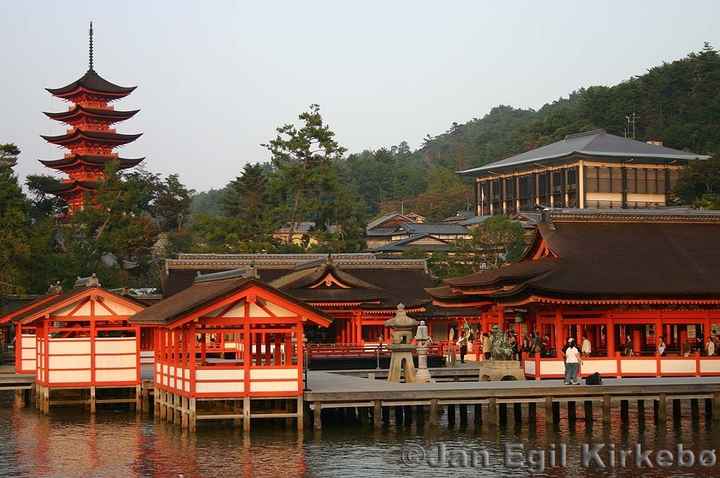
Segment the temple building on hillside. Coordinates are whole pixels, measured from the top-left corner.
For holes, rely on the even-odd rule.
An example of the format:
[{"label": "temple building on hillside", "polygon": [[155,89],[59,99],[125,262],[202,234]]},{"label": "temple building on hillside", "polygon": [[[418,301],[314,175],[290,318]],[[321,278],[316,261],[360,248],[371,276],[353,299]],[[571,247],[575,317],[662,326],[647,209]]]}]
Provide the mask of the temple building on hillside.
[{"label": "temple building on hillside", "polygon": [[498,269],[445,280],[444,286],[427,289],[436,308],[449,311],[472,308],[480,312],[476,322],[484,332],[495,325],[523,336],[533,333],[542,341],[543,357],[528,357],[524,364],[526,375],[538,378],[562,376],[561,346],[572,336],[581,345],[587,337],[592,352],[582,367],[583,374],[597,372],[609,376],[720,375],[720,358],[700,356],[709,340],[717,339],[717,326],[720,322],[720,254],[720,214],[679,209],[651,210],[576,210],[548,210],[543,212],[535,241],[521,261]]},{"label": "temple building on hillside", "polygon": [[70,215],[86,206],[97,188],[97,184],[105,178],[105,168],[109,162],[116,161],[119,169],[133,168],[145,158],[128,159],[119,157],[112,149],[136,140],[142,134],[120,134],[110,126],[132,117],[140,110],[116,111],[110,102],[126,97],[136,88],[118,86],[104,79],[94,70],[93,45],[93,31],[91,23],[90,32],[90,58],[88,71],[79,79],[63,87],[46,89],[53,95],[71,103],[67,111],[54,113],[44,113],[51,119],[65,123],[70,126],[66,134],[55,136],[41,136],[48,142],[69,149],[63,158],[54,160],[40,160],[46,166],[64,173],[68,176],[58,185],[53,185],[47,192],[62,197],[68,205]]},{"label": "temple building on hillside", "polygon": [[668,148],[657,142],[642,142],[610,134],[602,129],[566,136],[563,140],[476,168],[462,171],[458,174],[476,177],[475,197],[476,215],[481,216],[499,214],[513,214],[519,211],[530,211],[537,207],[566,208],[651,208],[668,205],[668,200],[682,167],[689,161],[707,159],[708,156]]}]

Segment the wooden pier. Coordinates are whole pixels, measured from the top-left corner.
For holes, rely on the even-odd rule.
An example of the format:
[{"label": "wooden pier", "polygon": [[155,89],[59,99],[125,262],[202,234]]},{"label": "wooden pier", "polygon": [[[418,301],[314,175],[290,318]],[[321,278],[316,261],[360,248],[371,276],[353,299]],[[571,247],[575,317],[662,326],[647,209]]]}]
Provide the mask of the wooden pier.
[{"label": "wooden pier", "polygon": [[684,378],[645,378],[605,379],[602,385],[564,385],[562,380],[470,382],[445,382],[426,384],[399,384],[338,373],[314,371],[309,373],[308,385],[310,390],[305,392],[305,402],[313,413],[314,429],[322,429],[322,410],[335,409],[349,409],[368,416],[371,409],[374,425],[378,427],[388,420],[389,410],[394,409],[396,414],[411,413],[414,407],[417,414],[429,416],[430,424],[437,424],[442,407],[447,407],[449,420],[454,420],[456,407],[460,410],[460,421],[467,420],[468,406],[473,407],[476,421],[496,425],[506,419],[508,406],[512,406],[516,420],[522,416],[524,410],[530,420],[535,420],[538,404],[543,409],[546,423],[551,424],[560,422],[560,404],[566,404],[570,421],[576,417],[577,403],[584,407],[586,420],[593,421],[593,405],[598,404],[602,410],[602,421],[609,424],[613,407],[620,405],[621,417],[627,417],[630,403],[637,402],[637,408],[643,410],[647,401],[652,402],[656,420],[663,423],[667,418],[668,402],[672,407],[673,414],[678,415],[681,401],[689,401],[693,416],[699,415],[699,402],[704,401],[704,412],[715,420],[720,420],[720,377]]}]

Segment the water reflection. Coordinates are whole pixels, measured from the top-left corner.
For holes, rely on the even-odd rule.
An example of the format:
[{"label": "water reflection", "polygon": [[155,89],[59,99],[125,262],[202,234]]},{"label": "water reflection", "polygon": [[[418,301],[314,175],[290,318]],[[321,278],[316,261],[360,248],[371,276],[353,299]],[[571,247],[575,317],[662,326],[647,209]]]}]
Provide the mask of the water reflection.
[{"label": "water reflection", "polygon": [[[285,429],[282,424],[258,426],[250,438],[234,427],[220,425],[204,426],[195,434],[180,431],[176,427],[124,411],[102,411],[93,417],[81,410],[54,411],[48,418],[29,408],[14,408],[11,400],[4,396],[0,400],[0,476],[118,477],[131,476],[223,476],[272,477],[313,476],[374,477],[417,476],[528,476],[528,468],[511,468],[504,463],[506,444],[522,444],[526,449],[559,450],[562,443],[567,444],[567,467],[549,467],[533,476],[613,477],[650,476],[718,476],[719,465],[709,469],[696,465],[688,468],[652,469],[642,468],[588,469],[582,466],[579,450],[583,443],[614,443],[617,449],[634,447],[638,442],[646,449],[676,449],[679,443],[692,450],[713,449],[720,441],[720,435],[701,412],[699,420],[691,421],[692,409],[685,403],[681,422],[669,417],[666,426],[656,426],[652,406],[645,406],[642,414],[632,403],[627,424],[621,426],[619,410],[612,418],[613,427],[604,426],[596,406],[593,426],[585,422],[583,404],[578,404],[576,419],[572,420],[563,406],[560,424],[547,427],[540,411],[535,422],[528,424],[527,409],[520,418],[509,407],[506,423],[497,427],[476,424],[470,406],[467,421],[458,420],[450,425],[444,413],[439,427],[431,427],[427,420],[413,419],[411,423],[394,425],[395,415],[391,413],[391,424],[379,430],[346,417],[327,424],[321,433],[308,431],[300,438],[292,427]],[[436,469],[424,463],[410,467],[402,463],[401,448],[405,445],[419,445],[430,451],[436,450],[440,443],[448,450],[486,450],[491,459],[488,468],[452,468],[446,463]]]}]

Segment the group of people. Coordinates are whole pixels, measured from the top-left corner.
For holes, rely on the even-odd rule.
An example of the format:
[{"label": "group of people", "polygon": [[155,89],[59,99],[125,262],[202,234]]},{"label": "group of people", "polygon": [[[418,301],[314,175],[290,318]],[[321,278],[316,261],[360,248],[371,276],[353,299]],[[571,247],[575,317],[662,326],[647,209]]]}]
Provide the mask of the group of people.
[{"label": "group of people", "polygon": [[[703,338],[698,336],[687,343],[682,352],[685,356],[695,353],[707,356],[714,356],[720,354],[720,339],[716,336],[711,336],[707,342],[703,343]],[[628,335],[623,345],[623,355],[631,357],[637,354],[633,345],[632,338]],[[659,336],[657,341],[656,348],[656,353],[660,356],[665,356],[669,350],[663,336]]]}]

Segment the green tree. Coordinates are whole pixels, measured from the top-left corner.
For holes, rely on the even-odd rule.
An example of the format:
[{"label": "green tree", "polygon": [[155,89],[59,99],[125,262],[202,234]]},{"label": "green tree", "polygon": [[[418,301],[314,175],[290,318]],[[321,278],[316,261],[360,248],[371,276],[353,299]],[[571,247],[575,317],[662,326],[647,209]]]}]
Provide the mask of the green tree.
[{"label": "green tree", "polygon": [[268,192],[268,174],[265,167],[259,164],[245,164],[241,177],[237,177],[225,187],[222,203],[225,216],[238,221],[244,230],[243,234],[248,239],[259,239],[266,236],[272,232],[272,221],[270,215],[270,200]]},{"label": "green tree", "polygon": [[30,227],[29,214],[29,203],[20,186],[12,168],[15,164],[20,153],[19,148],[13,144],[1,144],[0,149],[0,245],[0,291],[15,292],[24,290],[29,278],[30,264],[30,249],[28,245]]},{"label": "green tree", "polygon": [[332,233],[329,226],[340,226],[338,232],[343,241],[357,241],[362,210],[354,205],[359,199],[353,194],[353,190],[341,182],[335,163],[342,159],[345,149],[335,139],[335,133],[323,121],[318,105],[311,105],[308,111],[299,115],[301,126],[289,124],[277,128],[277,136],[264,146],[270,151],[274,171],[270,180],[270,190],[275,202],[275,210],[274,215],[289,226],[286,243],[290,244],[298,223],[302,221],[315,221],[317,231]]},{"label": "green tree", "polygon": [[194,190],[188,188],[181,183],[177,174],[172,174],[163,181],[158,181],[155,186],[155,190],[153,204],[153,215],[159,222],[162,231],[178,233],[184,229],[187,221],[189,220],[191,203]]},{"label": "green tree", "polygon": [[687,205],[709,209],[720,209],[720,156],[716,156],[708,160],[696,161],[692,161],[687,167],[683,169],[676,185],[674,192],[682,203]]}]

